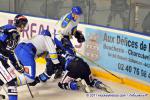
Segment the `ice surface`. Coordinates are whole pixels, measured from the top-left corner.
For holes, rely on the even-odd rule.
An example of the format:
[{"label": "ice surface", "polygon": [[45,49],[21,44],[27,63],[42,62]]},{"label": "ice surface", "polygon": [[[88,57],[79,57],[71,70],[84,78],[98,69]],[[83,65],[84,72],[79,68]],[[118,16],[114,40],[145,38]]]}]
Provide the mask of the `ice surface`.
[{"label": "ice surface", "polygon": [[[60,89],[57,85],[57,82],[61,79],[57,79],[59,80],[51,81],[50,80],[45,83],[41,83],[37,85],[34,87],[30,87],[32,92],[34,96],[34,98],[31,98],[31,97],[28,90],[26,85],[24,86],[18,87],[19,100],[150,100],[150,95],[141,91],[139,91],[137,90],[122,84],[116,83],[111,82],[103,79],[101,79],[104,83],[111,87],[114,92],[112,93],[107,93],[103,91],[95,89],[92,88],[93,93],[84,93],[82,90],[78,91],[64,90]],[[37,64],[37,74],[38,74],[44,71],[44,66],[46,65],[41,64]],[[6,93],[2,90],[0,93],[4,93],[4,94]],[[7,96],[6,98],[8,98]]]}]

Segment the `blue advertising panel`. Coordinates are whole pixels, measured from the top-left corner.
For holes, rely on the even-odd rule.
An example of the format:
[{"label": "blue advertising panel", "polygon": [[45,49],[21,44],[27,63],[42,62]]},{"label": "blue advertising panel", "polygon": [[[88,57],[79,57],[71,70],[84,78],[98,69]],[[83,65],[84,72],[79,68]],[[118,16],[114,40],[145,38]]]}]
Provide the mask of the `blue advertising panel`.
[{"label": "blue advertising panel", "polygon": [[135,79],[143,80],[146,82],[150,82],[150,40],[142,38],[143,37],[138,37],[132,33],[130,34],[132,35],[126,34],[121,34],[118,32],[106,31],[98,29],[86,28],[85,31],[86,35],[86,39],[87,41],[85,45],[85,55],[87,56],[100,65],[104,67],[108,70],[116,72],[127,75],[130,77],[137,78]]}]

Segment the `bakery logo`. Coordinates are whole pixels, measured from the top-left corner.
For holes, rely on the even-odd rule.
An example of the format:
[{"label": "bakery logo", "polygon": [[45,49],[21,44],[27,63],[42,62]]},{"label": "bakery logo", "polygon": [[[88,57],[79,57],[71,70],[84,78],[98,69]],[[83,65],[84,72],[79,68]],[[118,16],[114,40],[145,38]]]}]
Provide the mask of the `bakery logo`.
[{"label": "bakery logo", "polygon": [[90,58],[90,59],[94,61],[99,59],[100,54],[99,53],[99,48],[100,46],[98,41],[100,37],[98,34],[93,34],[95,35],[90,36],[88,40],[87,41],[89,42],[86,42],[85,47],[85,55]]}]

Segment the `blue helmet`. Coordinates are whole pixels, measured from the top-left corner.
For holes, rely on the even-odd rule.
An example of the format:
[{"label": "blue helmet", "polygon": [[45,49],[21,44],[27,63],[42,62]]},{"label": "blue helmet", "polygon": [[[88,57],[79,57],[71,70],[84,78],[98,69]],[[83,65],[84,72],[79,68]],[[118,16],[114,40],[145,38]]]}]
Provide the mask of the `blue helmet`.
[{"label": "blue helmet", "polygon": [[72,13],[76,14],[77,15],[81,15],[83,13],[81,8],[78,6],[74,6],[76,7],[72,7]]}]

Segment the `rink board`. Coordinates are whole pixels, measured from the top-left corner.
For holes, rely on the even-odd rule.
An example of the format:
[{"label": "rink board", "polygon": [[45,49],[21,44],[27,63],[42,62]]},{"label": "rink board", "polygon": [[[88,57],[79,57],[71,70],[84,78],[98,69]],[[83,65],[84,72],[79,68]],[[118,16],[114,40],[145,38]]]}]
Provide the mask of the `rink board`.
[{"label": "rink board", "polygon": [[[140,89],[139,86],[143,86],[142,90],[146,91],[150,93],[150,62],[150,38],[147,36],[141,35],[131,32],[103,27],[99,26],[95,26],[83,24],[79,24],[78,29],[82,31],[85,35],[86,41],[83,45],[77,44],[77,42],[74,38],[72,41],[76,46],[78,51],[98,64],[108,70],[124,78],[124,84],[126,84],[134,87]],[[38,34],[44,29],[49,29],[53,34],[53,30],[55,23],[56,25],[57,20],[28,16],[26,17],[29,19],[29,23],[27,27],[23,33],[21,34],[22,40],[25,39],[29,39],[34,36]],[[96,66],[91,68],[95,75],[119,82],[121,80],[119,80],[112,76],[108,73],[104,72],[101,68],[95,65],[87,60],[91,67],[92,66]],[[8,23],[13,23],[13,19],[15,15],[15,14],[0,12],[0,17],[1,15],[0,22],[0,26],[4,25]],[[46,62],[41,58],[37,60],[43,63]]]}]

